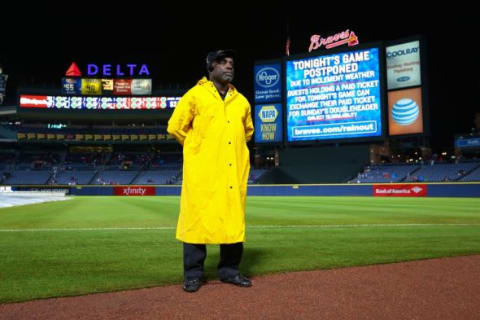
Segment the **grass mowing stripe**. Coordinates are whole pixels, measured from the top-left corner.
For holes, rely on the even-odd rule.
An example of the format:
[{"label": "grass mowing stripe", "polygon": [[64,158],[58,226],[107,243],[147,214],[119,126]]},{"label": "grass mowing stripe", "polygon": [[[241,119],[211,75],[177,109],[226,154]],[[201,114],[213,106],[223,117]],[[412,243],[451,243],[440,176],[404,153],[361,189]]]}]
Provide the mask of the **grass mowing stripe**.
[{"label": "grass mowing stripe", "polygon": [[51,232],[62,231],[120,231],[141,230],[139,231],[146,230],[174,230],[176,227],[130,227],[132,228],[126,227],[107,227],[103,228],[48,228],[26,229],[0,229],[0,232],[48,232],[53,231]]},{"label": "grass mowing stripe", "polygon": [[[58,296],[67,296],[180,283],[182,276],[182,244],[175,240],[173,231],[161,232],[154,230],[140,232],[132,230],[123,232],[111,231],[100,232],[94,231],[86,232],[4,233],[0,245],[0,302],[19,301]],[[257,275],[291,271],[322,269],[403,261],[480,253],[479,227],[430,226],[411,228],[382,228],[370,227],[345,229],[284,228],[280,229],[266,228],[253,229],[248,233],[241,270],[248,275]],[[216,266],[219,257],[218,246],[208,246],[208,255],[205,268],[208,279],[217,279]]]},{"label": "grass mowing stripe", "polygon": [[[267,229],[298,228],[346,228],[379,227],[413,227],[436,226],[480,226],[480,224],[450,224],[446,223],[440,224],[423,224],[418,224],[350,224],[328,225],[329,224],[321,225],[259,225],[247,226],[247,229]],[[175,227],[117,227],[109,227],[105,228],[49,228],[27,229],[0,229],[0,232],[32,232],[65,231],[109,231],[140,230],[138,231],[147,230],[175,230]]]}]

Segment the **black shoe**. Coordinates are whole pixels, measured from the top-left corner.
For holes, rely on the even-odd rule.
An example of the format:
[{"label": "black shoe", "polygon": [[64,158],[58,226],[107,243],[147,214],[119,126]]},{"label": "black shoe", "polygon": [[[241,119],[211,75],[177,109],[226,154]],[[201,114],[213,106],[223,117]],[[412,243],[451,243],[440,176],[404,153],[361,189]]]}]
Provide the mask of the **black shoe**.
[{"label": "black shoe", "polygon": [[230,283],[238,286],[245,287],[250,287],[252,286],[252,282],[247,278],[244,276],[240,274],[238,274],[232,278],[222,279],[220,280],[225,283]]},{"label": "black shoe", "polygon": [[183,290],[187,292],[193,292],[191,293],[198,291],[202,284],[202,281],[199,279],[192,279],[190,280],[184,280],[183,285]]}]

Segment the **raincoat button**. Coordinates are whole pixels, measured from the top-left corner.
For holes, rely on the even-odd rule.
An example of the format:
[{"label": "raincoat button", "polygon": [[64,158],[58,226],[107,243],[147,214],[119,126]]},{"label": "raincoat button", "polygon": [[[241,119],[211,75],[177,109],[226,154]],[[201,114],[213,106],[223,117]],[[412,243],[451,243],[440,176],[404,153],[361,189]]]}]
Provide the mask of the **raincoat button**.
[{"label": "raincoat button", "polygon": [[229,162],[229,166],[232,166],[231,162],[230,164]]},{"label": "raincoat button", "polygon": [[229,144],[231,144],[230,140],[228,143]]},{"label": "raincoat button", "polygon": [[230,186],[230,190],[231,189],[234,187]]}]

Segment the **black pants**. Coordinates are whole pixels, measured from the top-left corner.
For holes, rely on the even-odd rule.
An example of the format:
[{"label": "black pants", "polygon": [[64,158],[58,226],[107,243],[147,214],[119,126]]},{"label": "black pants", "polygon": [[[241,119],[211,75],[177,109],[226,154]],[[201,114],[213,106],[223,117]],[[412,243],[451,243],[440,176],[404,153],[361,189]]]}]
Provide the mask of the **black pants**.
[{"label": "black pants", "polygon": [[[220,261],[218,265],[218,274],[220,279],[225,279],[233,277],[239,274],[239,265],[242,257],[243,249],[243,242],[230,244],[220,244]],[[189,280],[203,277],[204,262],[206,257],[206,245],[202,244],[197,244],[183,243],[184,253],[184,278]]]}]

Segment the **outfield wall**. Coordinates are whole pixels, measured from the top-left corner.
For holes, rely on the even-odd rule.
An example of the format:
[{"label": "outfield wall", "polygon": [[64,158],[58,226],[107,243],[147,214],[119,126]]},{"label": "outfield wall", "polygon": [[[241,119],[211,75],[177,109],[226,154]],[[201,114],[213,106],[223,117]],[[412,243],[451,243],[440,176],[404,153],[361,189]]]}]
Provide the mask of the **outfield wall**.
[{"label": "outfield wall", "polygon": [[[408,183],[392,184],[388,183],[382,184],[300,184],[278,185],[248,185],[248,195],[255,196],[377,196],[416,197],[480,197],[480,183],[474,183]],[[55,190],[67,190],[69,195],[88,196],[96,195],[107,196],[155,196],[178,196],[181,192],[181,186],[177,185],[147,186],[128,185],[122,186],[94,186],[90,185],[64,186],[30,185],[20,185],[16,186],[12,186],[12,190],[18,191]]]},{"label": "outfield wall", "polygon": [[[248,185],[248,195],[257,196],[379,196],[416,197],[420,196],[435,197],[480,197],[480,183],[426,183],[422,184],[320,184],[276,185]],[[171,195],[180,195],[181,191],[181,186],[128,186],[78,186],[70,187],[70,195],[114,195],[131,196],[154,195],[160,196]]]}]

